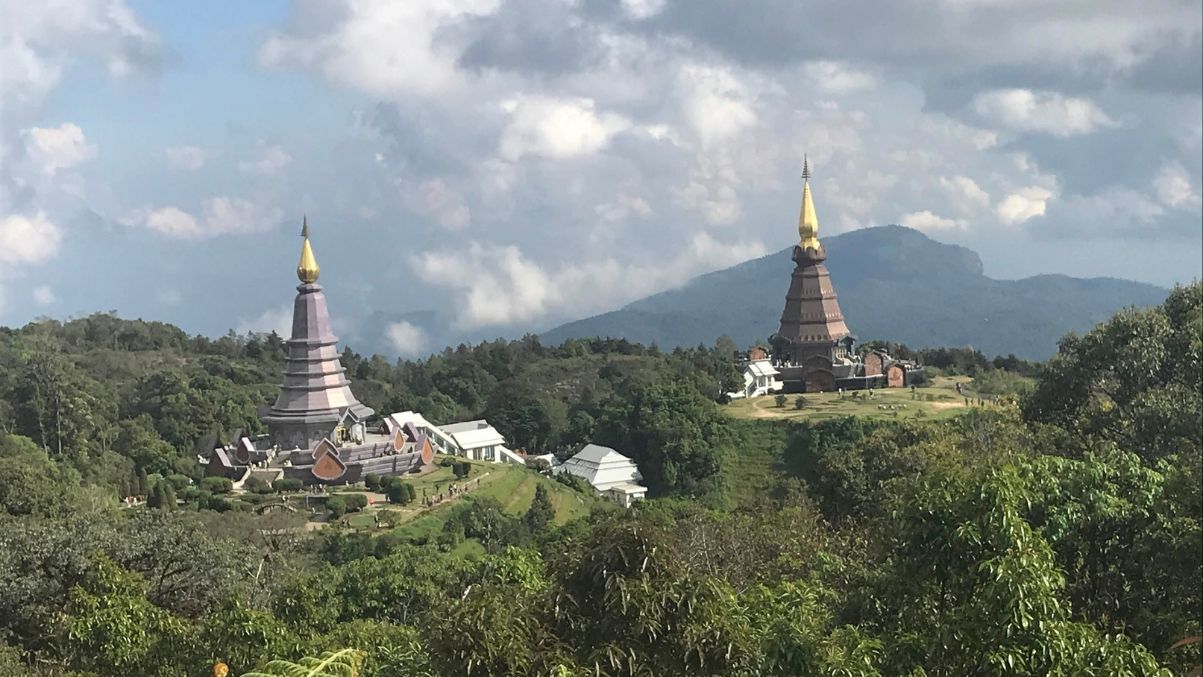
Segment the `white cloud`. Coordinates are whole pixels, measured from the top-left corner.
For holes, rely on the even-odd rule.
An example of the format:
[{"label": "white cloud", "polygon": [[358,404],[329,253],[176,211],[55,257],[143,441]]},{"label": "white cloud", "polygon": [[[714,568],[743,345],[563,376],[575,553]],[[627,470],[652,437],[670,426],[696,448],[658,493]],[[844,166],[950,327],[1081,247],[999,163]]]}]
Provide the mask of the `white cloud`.
[{"label": "white cloud", "polygon": [[728,225],[738,220],[742,214],[741,206],[736,191],[731,185],[720,182],[712,182],[696,176],[675,192],[678,202],[682,205],[699,212],[708,223],[715,225]]},{"label": "white cloud", "polygon": [[833,61],[816,61],[807,63],[804,67],[804,71],[810,80],[820,89],[831,94],[845,94],[874,88],[877,84],[877,80],[871,75],[854,69],[844,63]]},{"label": "white cloud", "polygon": [[290,338],[292,329],[292,307],[288,305],[281,305],[267,310],[253,318],[241,319],[238,323],[236,332],[240,334],[253,333],[268,333],[273,331],[282,338]]},{"label": "white cloud", "polygon": [[972,102],[976,113],[986,120],[1020,132],[1039,132],[1065,137],[1090,133],[1100,128],[1115,126],[1116,122],[1090,100],[1082,98],[1067,97],[1055,92],[1029,90],[1016,88],[992,90],[978,94]]},{"label": "white cloud", "polygon": [[[1149,226],[1165,213],[1164,207],[1145,194],[1124,187],[1112,187],[1090,195],[1073,195],[1062,197],[1050,210],[1044,231],[1053,235],[1078,237],[1085,235],[1095,238],[1141,239],[1147,237]],[[1194,236],[1199,236],[1196,229]]]},{"label": "white cloud", "polygon": [[423,329],[406,321],[399,321],[388,325],[386,329],[386,336],[394,350],[402,357],[411,357],[421,355],[428,348],[428,339]]},{"label": "white cloud", "polygon": [[414,258],[414,267],[420,279],[433,286],[458,290],[459,326],[471,329],[490,326],[522,326],[570,312],[573,316],[608,310],[635,299],[682,283],[698,273],[725,267],[765,254],[765,247],[758,241],[721,243],[705,232],[696,235],[677,257],[645,265],[602,259],[548,270],[529,259],[515,246],[484,246],[476,244],[465,250],[423,253]]},{"label": "white cloud", "polygon": [[433,178],[422,182],[418,187],[416,193],[410,201],[416,211],[434,217],[443,228],[454,231],[464,229],[471,221],[471,212],[462,194],[452,188],[441,178]]},{"label": "white cloud", "polygon": [[905,214],[901,217],[900,223],[905,226],[926,232],[932,232],[952,230],[964,230],[969,226],[965,220],[941,217],[927,210]]},{"label": "white cloud", "polygon": [[4,100],[19,106],[28,106],[42,100],[47,94],[56,87],[62,76],[62,65],[49,62],[41,57],[18,35],[0,42],[0,63],[5,64],[0,70],[0,89]]},{"label": "white cloud", "polygon": [[51,287],[45,285],[41,285],[34,288],[32,292],[33,300],[39,305],[46,306],[54,303],[58,300]]},{"label": "white cloud", "polygon": [[48,220],[43,212],[39,211],[32,218],[17,214],[10,215],[0,220],[0,263],[15,264],[35,264],[47,260],[56,254],[62,239],[62,233],[58,226]]},{"label": "white cloud", "polygon": [[157,232],[173,237],[197,239],[206,235],[199,226],[196,218],[174,206],[168,206],[147,212],[142,219],[145,226]]},{"label": "white cloud", "polygon": [[272,35],[259,50],[259,62],[268,67],[294,65],[314,68],[330,81],[378,96],[400,96],[407,93],[434,95],[444,93],[462,83],[463,76],[456,67],[457,51],[444,46],[437,36],[441,30],[467,17],[490,14],[497,8],[498,0],[440,0],[436,2],[396,2],[392,0],[329,0],[309,4],[300,8],[290,31]]},{"label": "white cloud", "polygon": [[49,128],[34,127],[24,132],[26,149],[30,157],[41,169],[45,174],[52,175],[61,169],[66,169],[77,165],[95,156],[97,148],[92,144],[88,144],[81,128],[73,123],[63,123],[57,127]]},{"label": "white cloud", "polygon": [[239,167],[242,172],[267,176],[275,174],[291,162],[292,158],[280,145],[272,145],[263,147],[259,157],[252,161],[240,162]]},{"label": "white cloud", "polygon": [[605,148],[612,136],[628,128],[630,123],[623,117],[610,113],[596,112],[594,100],[586,98],[561,98],[541,96],[522,96],[502,101],[502,109],[510,115],[510,120],[501,136],[499,150],[502,157],[512,161],[529,154],[561,159],[593,154]]},{"label": "white cloud", "polygon": [[145,227],[172,238],[192,240],[265,231],[282,220],[282,212],[277,208],[267,208],[244,199],[219,196],[205,200],[200,219],[174,206],[137,210],[121,221],[129,225]]},{"label": "white cloud", "polygon": [[1203,203],[1200,193],[1192,183],[1190,176],[1182,165],[1176,162],[1171,162],[1163,165],[1154,178],[1153,185],[1159,200],[1170,207],[1194,210],[1198,211]]},{"label": "white cloud", "polygon": [[756,124],[758,119],[748,87],[730,69],[714,66],[688,65],[681,70],[681,82],[685,92],[683,105],[686,119],[704,144],[711,144],[728,138]]},{"label": "white cloud", "polygon": [[666,0],[620,0],[624,10],[632,19],[639,20],[650,18],[660,13],[666,4]]},{"label": "white cloud", "polygon": [[948,194],[952,202],[957,205],[962,212],[971,213],[976,210],[987,208],[990,203],[990,195],[977,184],[972,178],[964,176],[942,176],[939,180],[940,185]]},{"label": "white cloud", "polygon": [[1053,192],[1049,189],[1037,186],[1028,186],[1008,195],[999,202],[995,209],[997,215],[1005,224],[1014,225],[1045,214],[1048,201],[1054,196]]},{"label": "white cloud", "polygon": [[39,2],[6,2],[3,6],[4,21],[0,25],[0,104],[32,109],[61,82],[65,64],[84,61],[104,64],[110,75],[119,77],[140,66],[152,66],[157,63],[160,44],[156,36],[140,24],[136,16],[122,0],[46,0]]},{"label": "white cloud", "polygon": [[204,166],[209,154],[205,149],[194,146],[178,146],[165,149],[165,155],[170,166],[175,169],[185,171],[196,171]]}]

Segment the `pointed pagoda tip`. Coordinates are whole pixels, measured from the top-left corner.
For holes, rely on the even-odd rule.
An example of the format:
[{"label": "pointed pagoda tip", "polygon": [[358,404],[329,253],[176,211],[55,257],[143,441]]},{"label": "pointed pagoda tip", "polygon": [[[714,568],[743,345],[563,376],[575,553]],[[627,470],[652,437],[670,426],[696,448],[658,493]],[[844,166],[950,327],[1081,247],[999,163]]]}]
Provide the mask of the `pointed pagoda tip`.
[{"label": "pointed pagoda tip", "polygon": [[304,239],[309,237],[309,228],[307,222],[307,215],[303,215],[303,225],[301,235]]},{"label": "pointed pagoda tip", "polygon": [[810,177],[810,172],[808,162],[808,156],[804,152],[804,165],[802,174],[802,178],[807,182]]}]

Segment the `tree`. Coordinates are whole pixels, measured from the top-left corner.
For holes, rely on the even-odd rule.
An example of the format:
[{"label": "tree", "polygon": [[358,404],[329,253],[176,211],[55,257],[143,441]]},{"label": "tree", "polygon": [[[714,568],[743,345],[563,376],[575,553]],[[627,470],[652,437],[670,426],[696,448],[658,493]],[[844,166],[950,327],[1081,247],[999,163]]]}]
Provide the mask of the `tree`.
[{"label": "tree", "polygon": [[551,501],[545,484],[541,482],[537,485],[531,504],[523,518],[523,522],[532,534],[536,534],[540,532],[555,520],[555,508]]},{"label": "tree", "polygon": [[412,488],[402,480],[394,477],[389,479],[384,489],[384,492],[388,501],[395,504],[408,504],[412,499]]},{"label": "tree", "polygon": [[775,403],[778,408],[784,408],[787,399],[786,395],[782,394],[777,394],[774,398]]},{"label": "tree", "polygon": [[329,511],[331,518],[337,519],[345,514],[347,510],[347,502],[341,495],[331,495],[326,501],[326,509]]}]

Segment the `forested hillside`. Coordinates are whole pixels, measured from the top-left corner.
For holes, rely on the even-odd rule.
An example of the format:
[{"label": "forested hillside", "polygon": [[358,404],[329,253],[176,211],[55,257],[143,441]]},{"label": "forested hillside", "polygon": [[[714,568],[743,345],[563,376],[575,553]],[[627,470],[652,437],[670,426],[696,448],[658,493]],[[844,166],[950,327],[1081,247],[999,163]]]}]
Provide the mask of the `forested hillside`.
[{"label": "forested hillside", "polygon": [[[536,511],[517,519],[484,499],[455,510],[438,538],[330,526],[311,534],[286,515],[240,512],[221,502],[160,500],[152,507],[119,508],[117,498],[146,488],[196,480],[195,448],[238,427],[258,430],[257,409],[272,398],[283,351],[279,337],[192,338],[169,326],[102,316],[0,331],[0,674],[202,676],[221,660],[237,675],[257,670],[285,674],[280,663],[338,650],[365,675],[929,675],[1170,674],[1200,663],[1198,645],[1172,646],[1201,632],[1203,285],[1177,289],[1157,309],[1124,311],[1087,333],[1063,339],[1059,353],[1037,370],[1034,391],[945,421],[834,420],[819,424],[730,420],[714,400],[736,378],[727,358],[733,343],[667,353],[622,341],[571,341],[549,348],[533,338],[454,349],[425,361],[393,363],[348,352],[344,359],[360,398],[380,411],[415,408],[437,421],[483,414],[530,450],[562,451],[588,439],[614,445],[640,462],[655,498],[628,512],[604,507],[559,527]],[[1013,357],[990,361],[971,351],[934,351],[921,358],[983,378],[999,369],[1031,369]],[[479,544],[475,555],[453,545],[463,537]]]}]

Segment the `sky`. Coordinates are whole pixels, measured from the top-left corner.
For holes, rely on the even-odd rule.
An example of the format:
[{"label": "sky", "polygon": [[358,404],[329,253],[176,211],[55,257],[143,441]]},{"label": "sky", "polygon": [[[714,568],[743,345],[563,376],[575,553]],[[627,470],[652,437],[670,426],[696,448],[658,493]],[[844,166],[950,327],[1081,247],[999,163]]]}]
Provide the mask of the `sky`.
[{"label": "sky", "polygon": [[[1047,273],[1128,278],[1167,286],[1203,275],[1203,97],[1203,6],[1196,0],[913,0],[840,2],[692,0],[278,0],[191,2],[160,0],[0,0],[0,326],[111,310],[211,334],[277,329],[287,334],[302,216],[307,214],[336,328],[344,338],[412,357],[458,336],[518,335],[612,309],[708,272],[788,247],[796,240],[802,157],[808,156],[822,236],[896,222],[979,252],[990,277],[1015,278]],[[449,336],[414,319],[421,310],[437,310],[453,330]]]}]

